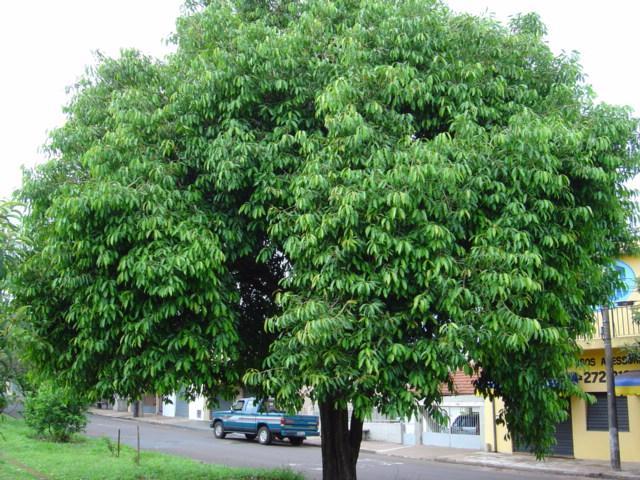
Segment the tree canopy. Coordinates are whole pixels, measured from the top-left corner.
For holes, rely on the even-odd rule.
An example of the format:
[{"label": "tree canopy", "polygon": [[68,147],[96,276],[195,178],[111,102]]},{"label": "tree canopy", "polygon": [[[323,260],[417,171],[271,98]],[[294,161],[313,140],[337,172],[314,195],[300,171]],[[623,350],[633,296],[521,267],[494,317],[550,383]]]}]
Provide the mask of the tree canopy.
[{"label": "tree canopy", "polygon": [[145,391],[167,393],[185,387],[215,395],[244,377],[292,409],[300,405],[303,390],[346,422],[346,403],[353,404],[355,434],[347,455],[355,467],[359,447],[358,426],[374,407],[387,414],[407,415],[441,400],[440,386],[458,368],[479,373],[478,393],[504,398],[504,416],[513,434],[541,454],[549,448],[555,423],[564,418],[567,395],[580,393],[567,376],[578,351],[574,338],[592,330],[592,305],[602,304],[616,285],[607,264],[635,239],[629,220],[636,212],[625,182],[638,172],[638,125],[628,109],[596,104],[575,56],[555,56],[544,41],[545,28],[536,15],[517,16],[507,28],[491,19],[455,14],[438,2],[427,0],[258,1],[189,1],[189,11],[177,21],[176,53],[160,63],[130,50],[117,59],[103,58],[76,88],[65,125],[51,136],[52,160],[26,176],[21,196],[30,205],[25,225],[33,246],[16,283],[16,300],[29,307],[34,339],[31,355],[43,368],[99,395],[114,393],[136,397]]}]

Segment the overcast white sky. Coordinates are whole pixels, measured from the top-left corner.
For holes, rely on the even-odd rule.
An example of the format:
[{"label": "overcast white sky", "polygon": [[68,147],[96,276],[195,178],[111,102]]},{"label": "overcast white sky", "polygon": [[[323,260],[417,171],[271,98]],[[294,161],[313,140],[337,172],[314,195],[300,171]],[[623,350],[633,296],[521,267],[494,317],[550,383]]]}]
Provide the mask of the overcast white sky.
[{"label": "overcast white sky", "polygon": [[[174,29],[175,19],[180,12],[182,0],[51,0],[8,1],[0,3],[0,197],[6,197],[20,185],[20,165],[32,166],[44,159],[39,147],[45,142],[47,131],[61,124],[64,119],[61,110],[66,101],[65,87],[74,83],[88,65],[92,63],[95,49],[114,57],[123,48],[134,47],[152,55],[161,56],[169,50],[164,40]],[[534,11],[540,13],[549,30],[548,41],[555,52],[576,50],[580,52],[584,69],[600,100],[610,103],[631,105],[640,116],[640,62],[638,58],[640,1],[633,0],[447,0],[454,10],[480,14],[493,13],[498,20],[505,21],[514,13]]]}]

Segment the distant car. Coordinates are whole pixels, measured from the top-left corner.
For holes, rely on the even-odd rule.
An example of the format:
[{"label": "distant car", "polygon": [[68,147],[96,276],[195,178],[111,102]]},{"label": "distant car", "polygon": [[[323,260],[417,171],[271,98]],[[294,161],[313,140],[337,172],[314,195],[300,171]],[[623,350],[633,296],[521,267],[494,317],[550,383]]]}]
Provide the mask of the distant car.
[{"label": "distant car", "polygon": [[480,417],[478,412],[472,412],[472,413],[460,415],[455,419],[450,428],[451,434],[457,434],[480,435]]},{"label": "distant car", "polygon": [[213,412],[212,421],[210,425],[216,438],[223,439],[229,433],[243,433],[248,440],[258,439],[259,443],[266,445],[270,444],[273,439],[288,439],[292,445],[301,445],[306,437],[318,436],[319,419],[317,416],[301,415],[289,416],[276,408],[273,401],[259,402],[254,398],[245,398],[235,401],[230,410],[218,411]]}]

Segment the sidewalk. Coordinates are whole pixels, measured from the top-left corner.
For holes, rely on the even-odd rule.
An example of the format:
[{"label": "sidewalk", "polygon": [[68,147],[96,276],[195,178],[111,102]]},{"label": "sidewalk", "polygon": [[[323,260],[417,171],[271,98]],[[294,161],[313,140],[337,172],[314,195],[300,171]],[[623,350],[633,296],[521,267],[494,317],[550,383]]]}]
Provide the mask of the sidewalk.
[{"label": "sidewalk", "polygon": [[89,408],[89,413],[95,415],[129,420],[170,426],[195,430],[200,430],[211,431],[209,420],[192,420],[182,417],[175,417],[161,416],[153,414],[145,414],[141,417],[134,418],[129,411],[119,412],[108,409]]},{"label": "sidewalk", "polygon": [[[451,463],[553,474],[583,477],[621,479],[640,479],[640,463],[634,462],[623,462],[622,472],[615,472],[610,469],[609,461],[579,460],[556,457],[548,458],[544,461],[536,461],[535,457],[525,454],[509,454],[430,446],[408,446],[376,441],[363,441],[361,445],[361,451],[371,453],[416,460]],[[167,417],[148,414],[138,418],[133,418],[129,412],[118,412],[93,408],[88,411],[92,414],[196,430],[210,430],[209,421],[201,420],[193,420],[177,417]],[[308,445],[320,446],[320,438],[313,437],[306,440]]]}]

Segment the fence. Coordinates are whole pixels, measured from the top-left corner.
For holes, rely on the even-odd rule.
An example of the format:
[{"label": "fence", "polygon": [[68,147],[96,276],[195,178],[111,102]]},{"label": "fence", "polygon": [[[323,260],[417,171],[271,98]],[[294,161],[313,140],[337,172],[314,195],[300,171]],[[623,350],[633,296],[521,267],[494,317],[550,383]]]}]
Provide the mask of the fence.
[{"label": "fence", "polygon": [[429,417],[425,416],[423,423],[422,443],[426,445],[443,446],[447,447],[479,449],[483,448],[482,439],[482,407],[472,406],[443,406],[439,408],[445,416],[445,422],[441,423]]},{"label": "fence", "polygon": [[[628,305],[623,305],[608,309],[609,320],[611,327],[611,334],[612,338],[632,337],[640,336],[640,305],[636,305],[632,303]],[[591,339],[602,339],[602,332],[603,310],[598,310],[594,313],[595,319],[595,331]]]}]

